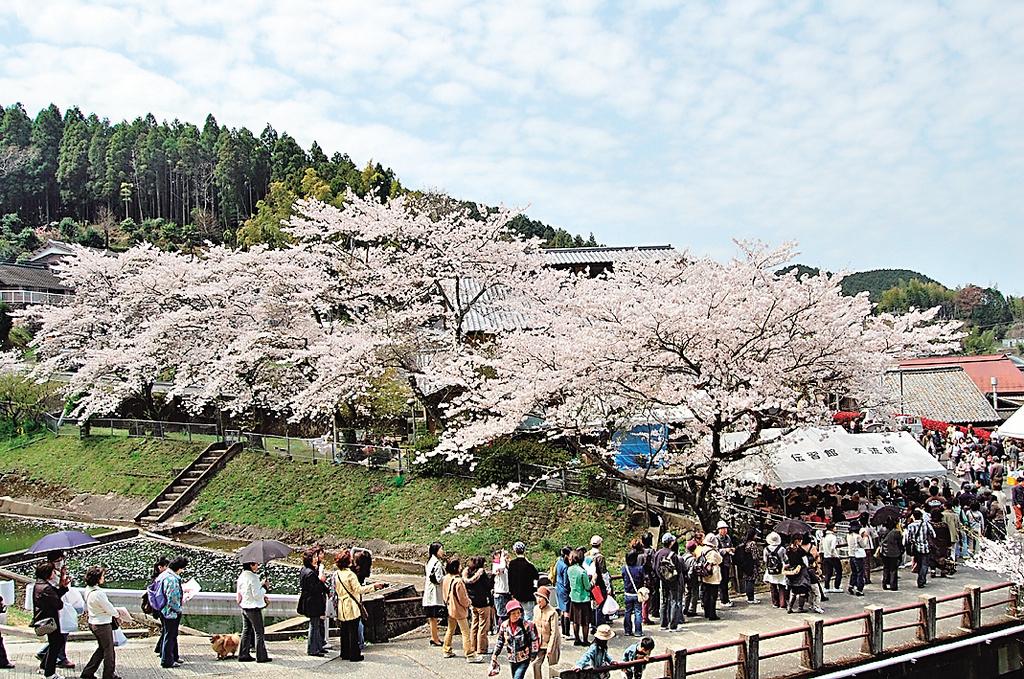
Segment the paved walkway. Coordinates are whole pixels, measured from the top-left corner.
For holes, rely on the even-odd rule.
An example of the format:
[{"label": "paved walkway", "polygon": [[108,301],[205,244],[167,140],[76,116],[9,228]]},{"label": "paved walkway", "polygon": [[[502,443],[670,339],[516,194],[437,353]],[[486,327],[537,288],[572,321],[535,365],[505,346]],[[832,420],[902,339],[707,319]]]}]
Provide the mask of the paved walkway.
[{"label": "paved walkway", "polygon": [[[395,679],[407,677],[440,677],[448,679],[487,676],[487,664],[469,665],[462,658],[442,659],[440,649],[428,646],[425,627],[400,640],[367,648],[365,661],[357,665],[336,658],[324,659],[306,657],[304,641],[276,642],[268,645],[275,662],[268,664],[241,664],[232,660],[217,662],[205,639],[181,636],[181,653],[187,664],[175,670],[162,670],[153,652],[153,639],[131,640],[126,647],[118,649],[118,674],[125,678],[219,676],[248,675],[295,678],[323,675],[342,675],[356,679]],[[657,642],[656,652],[685,647],[689,648],[737,638],[741,633],[764,632],[796,626],[817,616],[790,615],[771,607],[767,601],[753,606],[737,600],[733,607],[719,610],[723,620],[711,623],[700,618],[690,619],[679,633],[664,633],[657,629],[645,629]],[[909,572],[901,571],[901,588],[899,592],[881,591],[877,581],[868,587],[864,597],[852,597],[845,594],[832,595],[825,605],[827,619],[860,613],[868,605],[891,607],[918,601],[922,594],[937,596],[963,591],[965,585],[994,583],[1002,580],[991,574],[962,568],[956,578],[932,580],[924,591],[917,589]],[[19,666],[15,671],[0,673],[0,679],[37,677],[33,654],[39,645],[34,639],[5,635],[4,640],[11,658]],[[91,642],[76,642],[69,645],[69,657],[78,664],[77,671],[61,670],[63,677],[76,677],[96,646]],[[797,662],[795,655],[762,663],[762,676],[784,673]],[[617,636],[610,644],[613,658],[619,659],[628,643],[636,640],[624,637],[620,619],[615,624]],[[563,663],[573,663],[579,656],[581,650],[570,643],[563,647]],[[830,647],[830,653],[849,655],[856,654],[856,642],[841,647]],[[708,656],[695,666],[727,659],[731,650],[720,656]],[[957,621],[949,619],[939,630],[940,634],[952,631]],[[735,671],[725,670],[701,676],[734,676]],[[794,639],[778,640],[780,649],[794,645]],[[986,621],[993,621],[1000,610],[986,611]],[[461,654],[461,644],[456,639],[455,650]],[[912,639],[912,632],[906,631],[906,640]],[[502,675],[507,676],[508,669],[503,667]]]}]

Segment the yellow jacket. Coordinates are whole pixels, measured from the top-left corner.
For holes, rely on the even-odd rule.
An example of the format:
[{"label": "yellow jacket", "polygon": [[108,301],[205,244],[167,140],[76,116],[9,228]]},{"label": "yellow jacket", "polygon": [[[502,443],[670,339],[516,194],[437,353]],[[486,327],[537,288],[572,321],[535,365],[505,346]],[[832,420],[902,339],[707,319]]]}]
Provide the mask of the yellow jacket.
[{"label": "yellow jacket", "polygon": [[362,600],[363,595],[374,591],[373,585],[360,585],[357,577],[351,569],[346,568],[336,572],[334,578],[334,586],[338,595],[338,621],[351,621],[361,617],[359,604]]}]

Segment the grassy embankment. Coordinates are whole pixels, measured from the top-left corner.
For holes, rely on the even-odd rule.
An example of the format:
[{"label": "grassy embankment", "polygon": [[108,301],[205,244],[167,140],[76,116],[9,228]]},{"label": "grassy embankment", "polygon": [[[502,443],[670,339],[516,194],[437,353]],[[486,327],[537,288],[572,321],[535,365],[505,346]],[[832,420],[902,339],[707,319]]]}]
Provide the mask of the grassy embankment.
[{"label": "grassy embankment", "polygon": [[111,493],[132,497],[152,498],[173,478],[175,471],[183,468],[203,450],[204,444],[137,438],[96,437],[84,439],[68,436],[34,435],[12,439],[0,443],[0,470],[17,472],[33,480],[79,492],[102,494]]},{"label": "grassy embankment", "polygon": [[440,533],[456,513],[454,505],[472,493],[473,482],[454,478],[407,477],[404,485],[395,485],[393,473],[373,471],[347,465],[305,464],[286,461],[254,453],[246,453],[233,460],[202,492],[189,519],[203,518],[215,530],[224,523],[277,530],[295,542],[362,540],[381,539],[392,544],[425,544],[440,539],[451,553],[484,554],[497,545],[509,548],[517,540],[525,541],[538,564],[549,564],[553,554],[564,544],[585,545],[594,533],[605,537],[605,554],[622,554],[632,533],[625,513],[609,503],[536,491],[512,511],[496,514],[481,525],[449,536]]},{"label": "grassy embankment", "polygon": [[[396,486],[393,475],[352,466],[291,462],[254,453],[244,453],[229,464],[201,493],[190,518],[204,518],[213,530],[248,526],[276,531],[296,543],[383,540],[393,545],[425,545],[440,538],[453,553],[483,554],[495,546],[510,547],[517,540],[525,541],[539,564],[549,563],[552,554],[564,544],[584,545],[594,533],[604,536],[606,554],[620,555],[632,534],[625,513],[609,503],[537,491],[513,510],[490,517],[483,525],[442,537],[441,532],[456,513],[454,505],[472,493],[473,483],[464,479],[407,477],[404,486]],[[0,470],[17,472],[33,480],[74,491],[151,498],[204,447],[200,444],[136,438],[47,436],[32,438],[18,438],[0,442]]]}]

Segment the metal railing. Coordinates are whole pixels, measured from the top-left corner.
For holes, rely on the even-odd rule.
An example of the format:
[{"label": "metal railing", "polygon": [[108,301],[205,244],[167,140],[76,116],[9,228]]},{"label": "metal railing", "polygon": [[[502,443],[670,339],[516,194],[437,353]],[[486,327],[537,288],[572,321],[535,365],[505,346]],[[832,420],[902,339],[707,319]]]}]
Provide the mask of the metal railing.
[{"label": "metal railing", "polygon": [[[744,634],[735,639],[677,651],[630,663],[618,663],[594,669],[566,669],[558,675],[564,679],[591,679],[605,672],[643,665],[664,664],[667,674],[655,675],[679,679],[734,668],[739,679],[759,679],[762,661],[789,655],[799,655],[801,668],[814,673],[838,664],[848,666],[854,654],[846,653],[829,660],[825,657],[825,648],[860,640],[859,656],[870,658],[927,645],[939,639],[946,640],[973,634],[985,628],[1019,618],[1019,590],[1013,583],[1004,582],[985,586],[966,586],[963,592],[940,597],[922,596],[919,601],[888,608],[868,605],[862,613],[838,618],[813,620],[803,625],[762,634]],[[937,622],[958,617],[961,622],[953,629],[940,634]],[[1000,615],[986,621],[982,613],[994,609],[1003,609]],[[958,603],[956,610],[939,613],[937,607]],[[799,640],[778,648],[777,640],[788,640],[795,637]],[[851,625],[859,626],[855,634],[843,628],[835,635],[833,631]],[[734,650],[735,657],[723,658],[721,653]],[[906,639],[905,630],[914,630],[914,639]],[[693,660],[700,657],[707,662],[695,666]],[[912,621],[904,618],[911,613],[916,616]]]},{"label": "metal railing", "polygon": [[209,443],[221,440],[217,425],[212,423],[197,423],[115,418],[91,418],[84,422],[71,418],[65,418],[45,412],[43,418],[44,425],[51,431],[60,436],[82,436],[86,435],[145,438],[154,438]]},{"label": "metal railing", "polygon": [[16,289],[5,289],[0,291],[0,302],[15,305],[42,304],[59,305],[67,303],[73,296],[69,293],[65,294]]}]

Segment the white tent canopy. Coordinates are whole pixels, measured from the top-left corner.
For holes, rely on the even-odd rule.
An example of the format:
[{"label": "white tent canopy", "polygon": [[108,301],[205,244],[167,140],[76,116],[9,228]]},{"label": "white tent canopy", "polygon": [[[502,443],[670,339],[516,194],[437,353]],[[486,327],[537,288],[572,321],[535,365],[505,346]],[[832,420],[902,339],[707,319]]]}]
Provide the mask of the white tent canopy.
[{"label": "white tent canopy", "polygon": [[1017,438],[1024,439],[1024,406],[1015,412],[995,430],[1000,437]]},{"label": "white tent canopy", "polygon": [[[891,432],[852,434],[841,427],[814,428],[805,426],[783,435],[781,430],[762,431],[762,440],[772,440],[729,467],[728,473],[743,481],[766,484],[776,488],[794,488],[836,483],[945,476],[946,469],[907,432]],[[725,435],[725,446],[739,446],[749,434],[741,432]]]}]

